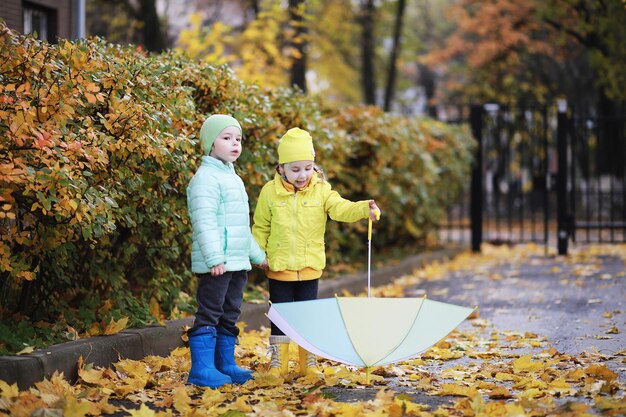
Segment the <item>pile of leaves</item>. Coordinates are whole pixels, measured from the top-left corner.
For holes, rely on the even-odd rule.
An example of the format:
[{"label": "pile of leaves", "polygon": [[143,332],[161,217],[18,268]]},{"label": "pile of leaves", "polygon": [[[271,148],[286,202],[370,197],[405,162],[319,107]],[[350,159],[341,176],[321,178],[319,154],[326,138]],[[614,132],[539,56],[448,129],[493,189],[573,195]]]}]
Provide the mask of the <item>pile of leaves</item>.
[{"label": "pile of leaves", "polygon": [[[47,409],[49,415],[103,415],[117,411],[128,411],[131,416],[167,416],[173,411],[178,415],[229,415],[287,416],[298,415],[334,416],[437,416],[474,415],[497,416],[532,415],[588,415],[594,407],[612,416],[626,411],[625,398],[614,395],[625,388],[615,373],[602,363],[603,354],[567,355],[547,346],[550,342],[535,334],[491,331],[486,337],[478,331],[484,327],[480,320],[475,324],[477,331],[456,332],[418,359],[377,369],[374,373],[370,387],[365,385],[365,374],[362,370],[325,361],[320,361],[324,377],[298,377],[295,372],[285,380],[267,374],[267,331],[244,332],[237,352],[239,362],[255,371],[255,378],[243,385],[226,386],[218,389],[202,389],[184,384],[191,364],[188,348],[178,348],[167,358],[151,356],[141,361],[122,360],[110,368],[97,368],[81,363],[78,384],[71,386],[59,373],[28,390],[20,392],[17,387],[0,381],[0,411],[12,416],[29,416]],[[337,401],[325,391],[359,389],[373,390],[373,399],[347,403]],[[431,396],[443,396],[450,401],[433,410],[402,391],[407,389]],[[472,360],[440,370],[438,365],[454,361],[464,357]],[[535,348],[534,353],[519,355],[518,349]],[[291,347],[292,359],[296,359],[297,351]],[[166,408],[171,412],[152,411]]]},{"label": "pile of leaves", "polygon": [[[416,359],[374,369],[370,386],[365,384],[364,370],[319,359],[323,377],[298,377],[292,361],[292,373],[286,379],[269,376],[267,350],[268,330],[242,331],[236,353],[238,362],[254,371],[254,379],[242,385],[230,385],[215,389],[203,389],[184,384],[191,364],[188,348],[177,348],[167,358],[151,356],[140,361],[123,359],[109,368],[96,368],[81,361],[79,365],[79,382],[72,386],[58,374],[24,391],[0,381],[0,412],[13,416],[52,415],[84,416],[126,411],[128,415],[140,417],[182,415],[251,416],[418,416],[422,417],[469,416],[558,416],[623,415],[626,411],[625,384],[607,363],[611,360],[626,361],[626,349],[612,353],[592,351],[575,354],[557,351],[546,337],[529,332],[496,329],[478,314],[474,314],[464,325]],[[485,247],[486,254],[476,260],[477,255],[465,254],[449,262],[432,264],[388,285],[372,290],[375,296],[400,295],[417,282],[436,281],[451,272],[469,268],[489,269],[500,263],[509,262],[540,253],[541,249],[526,247],[514,249]],[[599,256],[607,256],[607,249],[579,253],[574,259],[577,265],[587,265]],[[337,395],[352,391],[359,401],[341,402]],[[613,251],[626,262],[626,247],[622,246]],[[290,354],[293,362],[297,359],[297,350],[292,343]]]}]

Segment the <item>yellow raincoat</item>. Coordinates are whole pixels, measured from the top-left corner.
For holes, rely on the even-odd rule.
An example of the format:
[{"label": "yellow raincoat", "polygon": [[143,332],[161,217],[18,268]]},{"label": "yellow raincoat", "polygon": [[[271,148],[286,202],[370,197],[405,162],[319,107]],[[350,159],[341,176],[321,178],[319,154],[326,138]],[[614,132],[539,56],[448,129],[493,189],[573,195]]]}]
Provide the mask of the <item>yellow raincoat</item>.
[{"label": "yellow raincoat", "polygon": [[[295,192],[290,185],[283,182],[278,174],[264,186],[259,196],[254,215],[253,235],[260,247],[266,252],[269,268],[268,276],[274,279],[289,281],[318,278],[326,264],[324,238],[326,222],[329,215],[334,221],[353,222],[367,218],[369,214],[369,200],[352,202],[341,197],[337,192],[332,190],[329,183],[322,180],[314,173],[306,189]],[[279,273],[282,271],[291,271],[294,273]],[[320,273],[311,273],[311,269],[316,271]],[[303,270],[309,273],[300,274]]]}]

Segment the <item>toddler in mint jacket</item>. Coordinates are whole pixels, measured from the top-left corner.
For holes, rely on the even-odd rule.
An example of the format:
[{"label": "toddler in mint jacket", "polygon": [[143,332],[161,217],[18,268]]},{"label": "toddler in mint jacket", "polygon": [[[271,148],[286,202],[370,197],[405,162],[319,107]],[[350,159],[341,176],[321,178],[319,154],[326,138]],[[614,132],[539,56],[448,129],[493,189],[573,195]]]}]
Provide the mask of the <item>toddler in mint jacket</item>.
[{"label": "toddler in mint jacket", "polygon": [[240,315],[244,287],[247,281],[247,273],[251,268],[251,263],[266,266],[265,254],[252,236],[250,228],[250,213],[247,194],[242,180],[235,172],[233,164],[242,152],[242,130],[237,120],[227,115],[211,115],[203,124],[200,134],[204,154],[200,166],[187,187],[187,203],[192,226],[192,270],[198,277],[197,301],[198,305],[193,326],[188,333],[192,365],[188,378],[189,383],[199,386],[215,388],[232,383],[243,383],[252,378],[252,372],[237,366],[234,357],[235,347],[239,330],[236,325]]}]

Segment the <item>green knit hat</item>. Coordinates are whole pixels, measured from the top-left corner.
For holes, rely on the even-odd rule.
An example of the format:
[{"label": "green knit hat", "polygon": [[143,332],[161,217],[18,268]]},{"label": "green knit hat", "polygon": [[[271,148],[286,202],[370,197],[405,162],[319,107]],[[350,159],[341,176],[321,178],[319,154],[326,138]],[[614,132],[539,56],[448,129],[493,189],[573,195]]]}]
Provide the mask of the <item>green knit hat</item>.
[{"label": "green knit hat", "polygon": [[232,126],[237,127],[241,131],[243,131],[238,121],[234,118],[228,115],[220,114],[214,114],[207,118],[203,124],[200,131],[200,138],[203,148],[204,154],[209,155],[211,151],[213,144],[220,133],[226,128]]}]

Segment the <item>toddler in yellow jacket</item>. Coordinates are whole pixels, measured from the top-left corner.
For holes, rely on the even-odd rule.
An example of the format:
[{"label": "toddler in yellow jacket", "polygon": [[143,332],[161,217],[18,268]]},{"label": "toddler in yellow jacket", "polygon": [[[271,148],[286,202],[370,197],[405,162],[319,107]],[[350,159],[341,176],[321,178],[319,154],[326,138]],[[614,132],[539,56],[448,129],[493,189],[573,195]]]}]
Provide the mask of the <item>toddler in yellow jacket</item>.
[{"label": "toddler in yellow jacket", "polygon": [[[275,177],[264,186],[259,196],[254,215],[253,236],[267,255],[270,302],[275,303],[311,300],[317,298],[318,283],[326,264],[324,242],[325,229],[328,216],[335,221],[354,222],[369,218],[376,221],[376,213],[380,211],[374,200],[352,202],[341,197],[324,178],[314,162],[315,154],[311,137],[308,132],[299,128],[292,128],[281,138],[278,148],[279,163]],[[272,323],[270,341],[270,374],[285,376],[288,372],[288,348],[290,339]],[[299,347],[300,371],[302,375],[318,375],[315,357]]]}]

